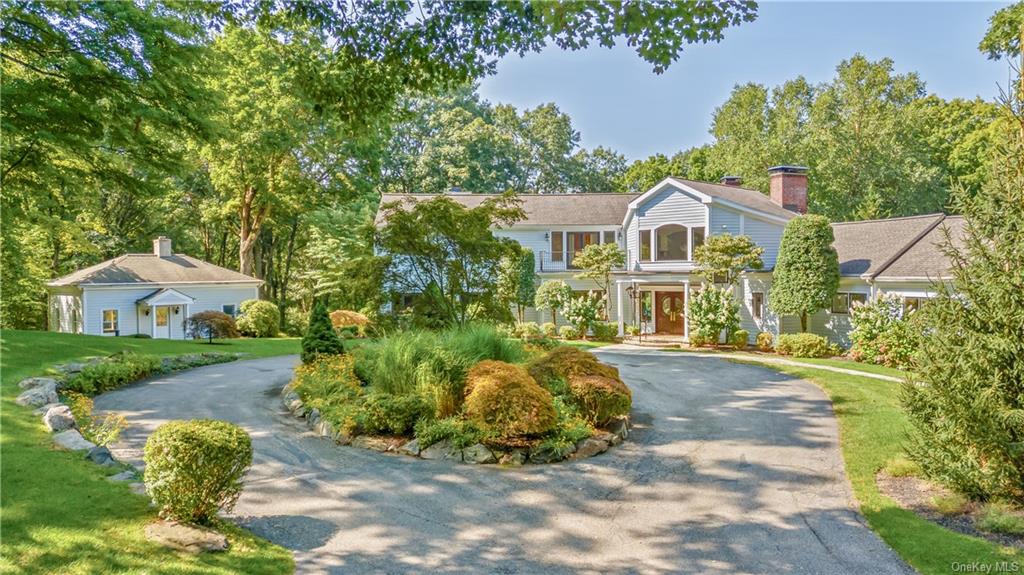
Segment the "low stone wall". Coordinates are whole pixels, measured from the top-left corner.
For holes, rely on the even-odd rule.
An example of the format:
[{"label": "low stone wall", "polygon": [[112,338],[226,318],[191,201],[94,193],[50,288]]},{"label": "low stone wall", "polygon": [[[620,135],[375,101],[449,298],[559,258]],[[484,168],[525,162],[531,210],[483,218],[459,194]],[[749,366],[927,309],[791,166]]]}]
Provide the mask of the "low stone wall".
[{"label": "low stone wall", "polygon": [[292,415],[303,420],[320,437],[331,440],[341,445],[348,445],[388,453],[394,453],[431,460],[447,461],[455,463],[517,465],[551,463],[568,459],[582,459],[603,453],[613,446],[621,444],[628,436],[631,425],[629,417],[620,418],[593,436],[579,442],[568,451],[555,452],[541,448],[494,448],[481,444],[477,444],[459,449],[446,440],[422,447],[416,439],[369,436],[365,435],[349,436],[322,419],[317,409],[306,407],[297,393],[286,386],[282,391],[282,402]]}]

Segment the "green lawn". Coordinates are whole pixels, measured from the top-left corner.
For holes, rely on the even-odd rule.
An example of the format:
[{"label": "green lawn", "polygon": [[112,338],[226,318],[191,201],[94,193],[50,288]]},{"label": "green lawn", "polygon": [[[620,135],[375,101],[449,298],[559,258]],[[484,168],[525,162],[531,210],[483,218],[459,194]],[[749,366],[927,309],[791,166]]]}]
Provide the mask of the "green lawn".
[{"label": "green lawn", "polygon": [[587,340],[588,341],[580,340],[566,340],[559,343],[566,345],[576,347],[584,350],[598,348],[615,344],[616,342],[599,341]]},{"label": "green lawn", "polygon": [[881,380],[820,370],[736,359],[740,363],[754,363],[816,383],[828,394],[838,418],[846,470],[864,515],[873,529],[912,566],[923,573],[950,574],[953,563],[968,564],[974,562],[989,564],[995,573],[995,563],[1011,561],[1024,562],[1024,552],[999,546],[984,540],[959,534],[938,526],[902,509],[894,501],[878,492],[874,477],[887,462],[900,454],[908,424],[898,402],[899,385]]},{"label": "green lawn", "polygon": [[145,540],[142,528],[156,517],[146,498],[132,494],[126,484],[104,480],[112,471],[85,461],[82,455],[55,450],[37,414],[12,402],[18,392],[17,383],[25,377],[43,374],[48,365],[127,350],[150,354],[169,355],[204,351],[243,352],[255,357],[299,353],[298,339],[249,340],[243,339],[207,344],[194,342],[88,336],[7,330],[0,333],[0,389],[2,408],[0,445],[3,467],[0,479],[0,527],[3,537],[0,549],[0,571],[7,573],[193,573],[216,574],[243,573],[292,573],[293,563],[290,552],[228,525],[224,529],[231,541],[230,552],[195,556],[172,552]]},{"label": "green lawn", "polygon": [[674,348],[663,348],[668,351],[733,354],[748,357],[753,361],[757,361],[763,358],[770,357],[814,365],[821,365],[842,368],[857,371],[900,378],[906,377],[907,373],[901,370],[880,365],[853,361],[848,359],[834,358],[804,358],[771,354],[754,353],[743,351],[737,351],[726,349],[703,348],[695,349],[687,347],[678,347]]}]

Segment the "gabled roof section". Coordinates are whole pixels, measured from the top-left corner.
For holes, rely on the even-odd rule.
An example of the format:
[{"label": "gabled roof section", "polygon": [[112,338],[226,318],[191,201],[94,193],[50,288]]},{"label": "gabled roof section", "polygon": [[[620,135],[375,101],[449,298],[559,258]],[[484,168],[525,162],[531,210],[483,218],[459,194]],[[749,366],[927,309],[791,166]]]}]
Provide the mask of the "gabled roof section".
[{"label": "gabled roof section", "polygon": [[[577,194],[520,194],[516,196],[521,202],[527,217],[514,225],[521,226],[598,225],[620,225],[628,205],[639,194],[597,193],[579,193]],[[459,193],[442,195],[470,208],[478,207],[486,199],[498,197],[494,194],[481,194]],[[382,194],[381,204],[398,201],[413,202],[425,201],[441,196],[441,194]],[[375,223],[378,227],[384,223],[383,213],[378,208]]]},{"label": "gabled roof section", "polygon": [[835,239],[834,246],[838,253],[841,275],[874,279],[916,278],[921,279],[939,279],[948,277],[950,264],[938,245],[944,238],[942,229],[948,227],[955,242],[959,242],[963,235],[964,222],[962,217],[939,214],[852,222],[832,223]]},{"label": "gabled roof section", "polygon": [[623,219],[623,226],[627,225],[630,219],[637,209],[649,199],[662,192],[669,187],[675,187],[684,193],[694,196],[704,204],[715,204],[771,219],[777,220],[783,223],[800,215],[778,205],[767,196],[756,190],[669,177],[663,180],[646,192],[638,196],[630,203],[628,211]]},{"label": "gabled roof section", "polygon": [[798,216],[798,213],[788,210],[771,200],[769,196],[756,190],[733,186],[675,178],[671,179],[713,198],[712,203],[716,200],[738,205],[770,215],[788,220]]},{"label": "gabled roof section", "polygon": [[159,305],[181,305],[194,303],[195,299],[171,288],[161,288],[136,301],[136,303],[148,306]]},{"label": "gabled roof section", "polygon": [[163,257],[152,254],[128,254],[82,269],[48,283],[49,286],[120,285],[143,284],[207,283],[245,283],[260,284],[261,280],[181,254]]},{"label": "gabled roof section", "polygon": [[947,279],[951,277],[951,262],[940,247],[945,240],[947,229],[953,247],[961,252],[965,245],[964,238],[966,223],[962,216],[945,216],[943,220],[875,276],[878,280],[892,279]]}]

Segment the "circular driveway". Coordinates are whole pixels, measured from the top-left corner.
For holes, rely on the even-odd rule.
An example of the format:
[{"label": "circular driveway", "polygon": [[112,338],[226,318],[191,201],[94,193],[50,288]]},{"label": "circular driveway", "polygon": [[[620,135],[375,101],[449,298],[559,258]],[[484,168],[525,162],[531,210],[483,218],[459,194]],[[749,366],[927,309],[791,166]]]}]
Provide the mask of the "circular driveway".
[{"label": "circular driveway", "polygon": [[298,573],[852,573],[907,573],[912,572],[867,526],[855,509],[839,450],[837,425],[828,400],[815,385],[762,368],[660,351],[615,349],[595,352],[605,361],[615,364],[634,391],[634,430],[625,444],[585,461],[508,469],[449,464],[338,446],[315,436],[281,406],[279,391],[290,378],[296,356],[243,361],[209,366],[148,381],[96,397],[96,408],[124,413],[131,423],[114,452],[137,457],[150,431],[169,419],[218,418],[241,424],[254,437],[255,461],[232,517],[261,536],[294,550]]}]

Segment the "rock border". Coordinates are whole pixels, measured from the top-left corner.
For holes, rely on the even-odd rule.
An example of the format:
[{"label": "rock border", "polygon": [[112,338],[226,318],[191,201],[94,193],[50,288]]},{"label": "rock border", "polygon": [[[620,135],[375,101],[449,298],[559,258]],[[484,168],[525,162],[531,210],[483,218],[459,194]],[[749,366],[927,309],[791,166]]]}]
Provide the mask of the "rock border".
[{"label": "rock border", "polygon": [[536,448],[532,450],[523,448],[495,449],[479,443],[459,449],[446,440],[422,447],[416,439],[362,435],[350,436],[340,430],[335,430],[332,425],[321,417],[318,409],[306,407],[298,394],[287,385],[282,390],[282,403],[292,416],[304,420],[306,424],[318,437],[330,440],[340,445],[348,445],[380,452],[404,455],[422,459],[470,464],[494,464],[512,466],[553,463],[565,460],[581,460],[603,453],[614,446],[620,445],[628,436],[632,425],[629,416],[618,418],[604,430],[600,430],[595,435],[580,441],[567,452]]},{"label": "rock border", "polygon": [[[16,404],[25,407],[35,408],[35,414],[41,416],[43,424],[52,435],[53,444],[57,447],[74,452],[84,452],[85,458],[99,465],[110,467],[122,467],[123,471],[107,478],[112,481],[127,481],[132,492],[146,495],[145,485],[140,480],[138,470],[128,462],[118,460],[107,447],[99,446],[83,437],[69,407],[60,400],[59,391],[65,387],[68,381],[88,366],[107,362],[112,356],[91,358],[87,361],[53,365],[57,375],[29,377],[19,382],[18,386],[22,391],[15,399]],[[235,361],[245,354],[214,352],[199,352],[179,355],[160,357],[161,367],[157,374],[164,374],[182,370]]]}]

